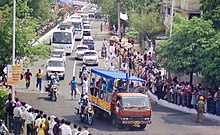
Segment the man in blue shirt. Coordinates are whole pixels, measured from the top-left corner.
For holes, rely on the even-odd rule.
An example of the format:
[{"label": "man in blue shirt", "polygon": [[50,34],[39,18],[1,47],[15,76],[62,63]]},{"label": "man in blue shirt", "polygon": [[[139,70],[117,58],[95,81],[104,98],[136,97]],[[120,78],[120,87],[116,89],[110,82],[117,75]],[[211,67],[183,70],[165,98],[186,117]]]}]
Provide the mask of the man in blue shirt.
[{"label": "man in blue shirt", "polygon": [[77,90],[76,92],[77,84],[77,83],[75,79],[75,75],[72,80],[71,80],[69,84],[71,87],[71,98],[73,101],[73,92],[74,94],[74,98],[76,98],[76,94]]}]

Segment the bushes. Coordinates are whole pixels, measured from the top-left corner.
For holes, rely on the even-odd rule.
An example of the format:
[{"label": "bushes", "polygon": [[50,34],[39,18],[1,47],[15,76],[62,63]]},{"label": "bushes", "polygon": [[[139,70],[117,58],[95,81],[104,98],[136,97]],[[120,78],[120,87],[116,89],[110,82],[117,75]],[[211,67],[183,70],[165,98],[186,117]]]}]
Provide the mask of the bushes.
[{"label": "bushes", "polygon": [[9,92],[10,91],[5,90],[7,89],[0,88],[0,118],[3,118],[4,116],[4,106],[8,96]]}]

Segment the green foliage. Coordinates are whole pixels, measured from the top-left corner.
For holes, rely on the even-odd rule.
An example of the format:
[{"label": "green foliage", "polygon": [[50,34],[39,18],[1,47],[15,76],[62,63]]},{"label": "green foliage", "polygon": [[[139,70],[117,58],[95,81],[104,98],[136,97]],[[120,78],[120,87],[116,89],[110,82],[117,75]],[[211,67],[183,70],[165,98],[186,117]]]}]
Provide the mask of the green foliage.
[{"label": "green foliage", "polygon": [[1,119],[4,118],[4,106],[8,96],[9,92],[6,90],[2,88],[0,88],[0,117]]},{"label": "green foliage", "polygon": [[50,4],[48,0],[32,0],[28,2],[28,6],[34,11],[30,13],[32,14],[31,15],[35,18],[38,18],[42,20],[40,21],[44,21],[44,22],[50,19],[50,18],[47,17],[51,17],[52,12],[51,14],[50,9]]},{"label": "green foliage", "polygon": [[62,10],[59,11],[58,16],[59,16],[63,17],[66,13],[66,11],[62,9]]},{"label": "green foliage", "polygon": [[126,33],[126,36],[129,38],[136,38],[138,36],[138,32],[136,31],[130,31]]},{"label": "green foliage", "polygon": [[144,13],[139,14],[134,12],[130,15],[130,21],[131,25],[134,29],[140,33],[140,35],[142,38],[143,39],[146,35],[151,38],[159,34],[163,29],[163,25],[161,15],[157,12],[154,13],[152,12],[148,14],[143,12]]},{"label": "green foliage", "polygon": [[200,0],[200,5],[201,3],[200,9],[202,10],[203,14],[203,16],[202,17],[207,20],[212,20],[213,23],[215,28],[218,28],[216,29],[220,30],[220,1],[218,0]]},{"label": "green foliage", "polygon": [[203,46],[203,53],[201,53],[202,73],[205,81],[208,85],[209,86],[215,90],[220,86],[220,67],[220,33],[219,33],[214,36],[214,37],[210,39],[208,44]]},{"label": "green foliage", "polygon": [[[157,50],[160,55],[159,56],[159,60],[163,60],[163,64],[166,68],[170,68],[174,73],[179,74],[190,74],[194,73],[201,72],[202,68],[201,64],[203,60],[201,54],[204,54],[203,46],[207,45],[209,41],[216,33],[216,32],[212,27],[212,22],[210,21],[205,21],[199,18],[194,18],[190,20],[180,21],[181,23],[178,24],[174,24],[174,27],[172,37],[166,41],[162,42]],[[190,82],[192,81],[191,79]]]},{"label": "green foliage", "polygon": [[[16,28],[16,58],[30,57],[37,56],[42,57],[40,56],[45,56],[45,51],[42,51],[37,54],[36,53],[38,48],[34,48],[28,44],[29,42],[37,39],[35,31],[38,26],[39,26],[38,19],[30,15],[30,12],[32,12],[32,9],[28,8],[27,7],[26,3],[31,1],[27,0],[18,0],[16,5],[17,9]],[[0,21],[1,26],[0,29],[0,48],[1,46],[0,53],[0,59],[1,61],[4,65],[11,64],[12,60],[12,35],[13,29],[12,31],[13,25],[13,4],[9,2],[9,5],[4,5],[4,7],[2,7],[4,11],[5,19]]]}]

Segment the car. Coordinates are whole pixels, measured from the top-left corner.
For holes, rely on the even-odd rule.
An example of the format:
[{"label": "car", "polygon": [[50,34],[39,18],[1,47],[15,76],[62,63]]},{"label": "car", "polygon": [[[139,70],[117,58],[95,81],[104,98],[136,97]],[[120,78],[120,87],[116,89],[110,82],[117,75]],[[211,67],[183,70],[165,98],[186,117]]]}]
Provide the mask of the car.
[{"label": "car", "polygon": [[75,59],[83,59],[84,53],[84,52],[88,50],[88,46],[86,45],[78,45],[76,49],[76,52]]},{"label": "car", "polygon": [[84,52],[83,63],[83,64],[88,65],[94,65],[98,66],[98,62],[99,62],[98,58],[98,54],[96,50],[88,50]]},{"label": "car", "polygon": [[64,80],[65,74],[65,63],[63,59],[64,58],[52,58],[54,57],[50,58],[47,62],[46,69],[46,76],[48,80],[49,80],[51,76],[55,74],[57,72],[60,79],[60,80]]},{"label": "car", "polygon": [[95,11],[93,10],[89,10],[88,16],[91,18],[95,16]]},{"label": "car", "polygon": [[89,24],[84,24],[83,27],[83,36],[90,36],[91,34],[91,29]]},{"label": "car", "polygon": [[95,19],[101,19],[102,17],[100,12],[96,12],[95,15]]},{"label": "car", "polygon": [[94,44],[95,44],[94,40],[92,36],[83,36],[83,38],[81,42],[81,45],[87,45],[89,49],[90,50],[94,50]]},{"label": "car", "polygon": [[65,61],[63,62],[66,62],[66,54],[64,49],[53,49],[55,50],[51,50],[50,56],[54,58],[61,58]]},{"label": "car", "polygon": [[89,21],[83,21],[83,26],[85,24],[89,24]]},{"label": "car", "polygon": [[83,21],[89,21],[89,17],[88,14],[82,14],[81,16],[83,19]]}]

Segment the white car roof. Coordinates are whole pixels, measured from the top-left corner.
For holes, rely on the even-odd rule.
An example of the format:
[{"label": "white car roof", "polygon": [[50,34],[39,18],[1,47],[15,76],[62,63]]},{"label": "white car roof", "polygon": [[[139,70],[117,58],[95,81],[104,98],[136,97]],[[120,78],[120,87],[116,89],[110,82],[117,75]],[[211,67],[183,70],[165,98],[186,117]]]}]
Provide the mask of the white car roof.
[{"label": "white car roof", "polygon": [[90,24],[84,24],[84,26],[90,26]]},{"label": "white car roof", "polygon": [[78,45],[77,48],[80,47],[84,47],[88,48],[88,46],[86,45]]},{"label": "white car roof", "polygon": [[85,39],[94,40],[92,36],[83,36],[83,41]]},{"label": "white car roof", "polygon": [[51,51],[61,51],[65,52],[65,50],[63,49],[54,49]]},{"label": "white car roof", "polygon": [[93,52],[97,53],[97,51],[95,50],[86,50],[85,53],[88,52]]},{"label": "white car roof", "polygon": [[56,58],[52,57],[47,61],[60,61],[64,62],[63,58]]}]

